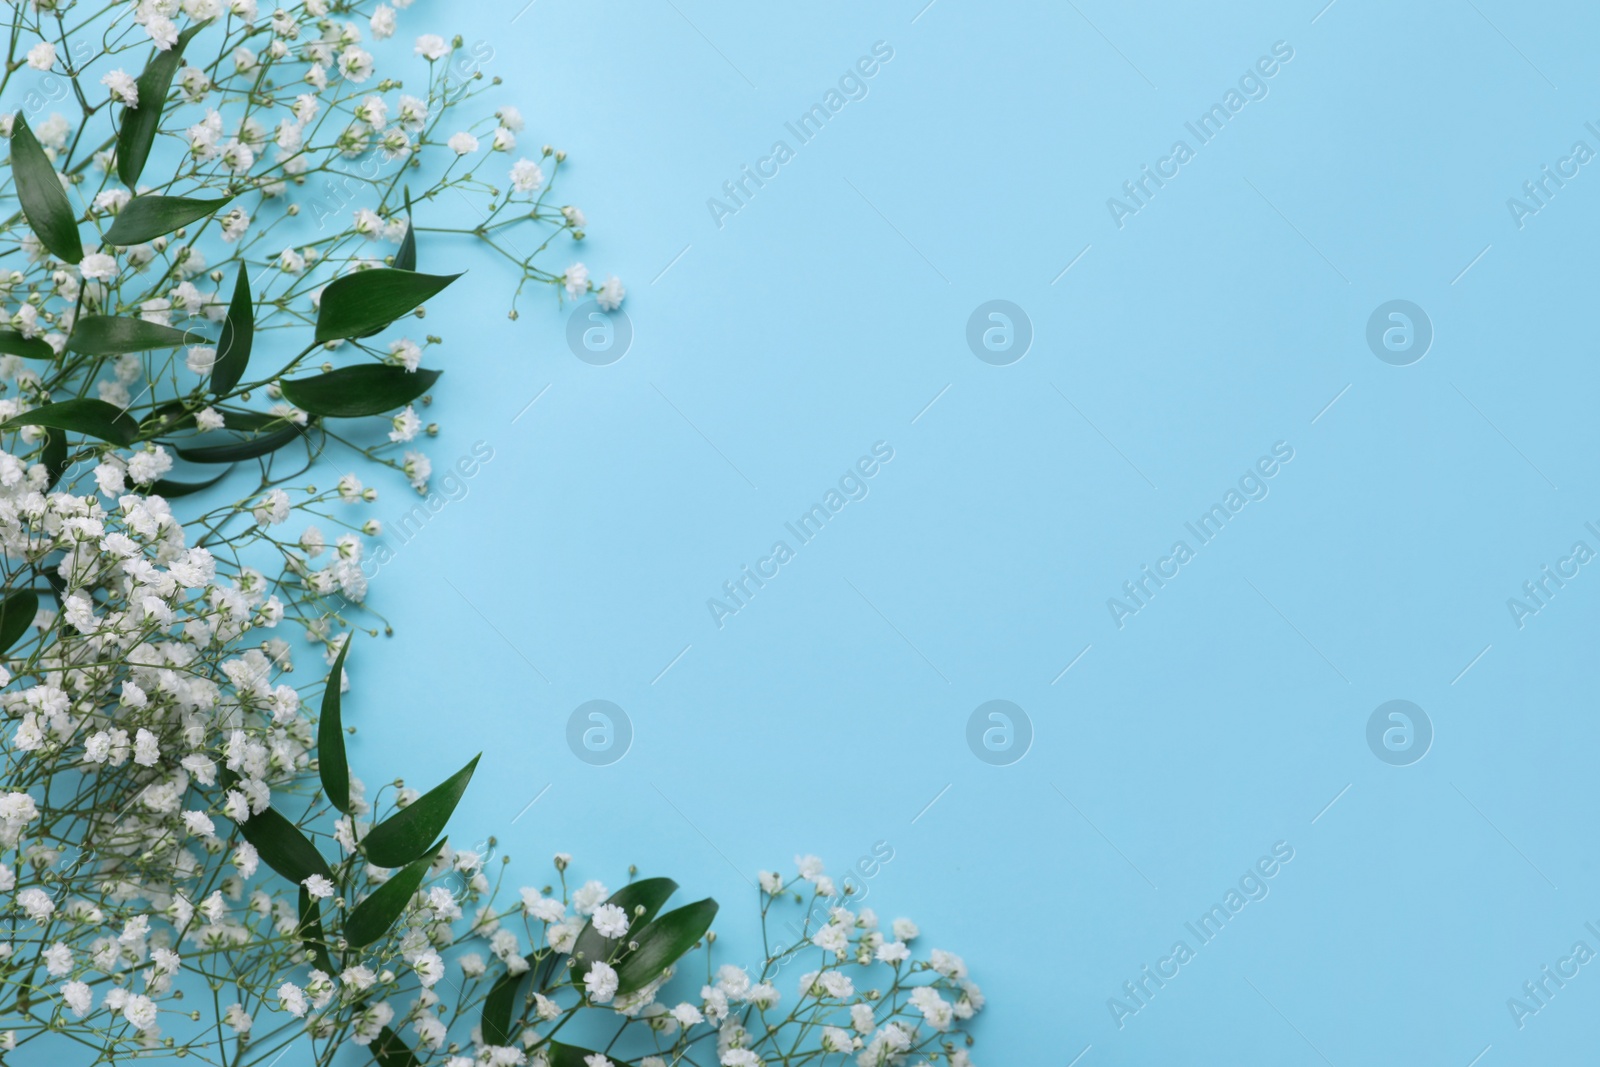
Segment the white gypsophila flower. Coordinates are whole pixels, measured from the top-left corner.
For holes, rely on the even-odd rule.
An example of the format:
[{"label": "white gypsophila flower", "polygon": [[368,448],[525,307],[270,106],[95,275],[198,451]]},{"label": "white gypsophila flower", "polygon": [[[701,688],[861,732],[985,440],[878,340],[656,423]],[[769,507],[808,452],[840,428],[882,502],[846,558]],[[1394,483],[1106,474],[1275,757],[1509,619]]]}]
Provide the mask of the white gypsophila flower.
[{"label": "white gypsophila flower", "polygon": [[56,51],[54,45],[49,42],[40,42],[28,50],[26,57],[27,65],[32,69],[39,71],[49,71],[54,64],[56,59]]},{"label": "white gypsophila flower", "polygon": [[526,194],[538,191],[544,183],[544,174],[537,162],[524,158],[514,163],[509,174],[513,189],[517,192]]},{"label": "white gypsophila flower", "polygon": [[388,436],[390,441],[398,443],[408,442],[414,439],[422,426],[421,420],[416,414],[412,406],[408,405],[392,418],[392,429]]},{"label": "white gypsophila flower", "polygon": [[591,922],[596,932],[607,938],[621,938],[628,930],[628,914],[618,905],[606,903],[596,908],[591,918]]},{"label": "white gypsophila flower", "polygon": [[113,100],[131,108],[136,108],[139,103],[137,84],[134,78],[121,69],[110,71],[101,78],[101,84],[106,86]]},{"label": "white gypsophila flower", "polygon": [[199,374],[207,374],[213,369],[217,356],[217,348],[210,346],[195,345],[188,348],[186,356],[186,365],[190,371]]},{"label": "white gypsophila flower", "polygon": [[609,275],[596,294],[596,301],[602,310],[613,311],[620,307],[625,297],[626,293],[621,281],[616,275]]},{"label": "white gypsophila flower", "polygon": [[475,136],[464,131],[451,135],[447,142],[448,147],[458,155],[463,156],[477,151],[479,147],[479,141]]},{"label": "white gypsophila flower", "polygon": [[610,1002],[615,996],[619,983],[617,972],[608,964],[601,961],[594,961],[584,978],[584,990],[590,1001],[595,1004],[605,1004]]},{"label": "white gypsophila flower", "polygon": [[423,34],[415,40],[414,53],[432,62],[443,58],[449,54],[450,49],[444,38],[433,34]]},{"label": "white gypsophila flower", "polygon": [[385,4],[379,4],[370,18],[369,25],[374,37],[379,40],[387,39],[393,36],[396,26],[396,14],[394,9]]},{"label": "white gypsophila flower", "polygon": [[117,264],[115,258],[111,255],[103,253],[91,253],[84,256],[79,265],[79,269],[84,278],[99,280],[114,278],[118,272]]},{"label": "white gypsophila flower", "polygon": [[570,297],[575,298],[587,292],[589,281],[588,269],[582,262],[576,262],[568,267],[563,277],[563,281],[566,293]]}]

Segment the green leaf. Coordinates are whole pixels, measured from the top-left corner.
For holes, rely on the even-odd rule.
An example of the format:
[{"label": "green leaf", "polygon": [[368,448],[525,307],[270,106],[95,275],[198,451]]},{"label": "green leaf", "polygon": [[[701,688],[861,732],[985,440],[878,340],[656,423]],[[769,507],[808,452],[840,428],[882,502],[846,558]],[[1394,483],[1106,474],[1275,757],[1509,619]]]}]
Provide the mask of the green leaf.
[{"label": "green leaf", "polygon": [[168,234],[199,219],[212,215],[234,199],[231,195],[215,199],[204,199],[150,195],[135,196],[118,212],[102,239],[108,244],[123,247],[134,245]]},{"label": "green leaf", "polygon": [[588,1058],[598,1055],[594,1051],[587,1049],[554,1041],[551,1041],[545,1050],[549,1067],[586,1067]]},{"label": "green leaf", "polygon": [[226,470],[214,477],[203,482],[179,482],[162,479],[151,485],[150,494],[170,500],[200,492],[218,483],[230,473],[232,469]]},{"label": "green leaf", "polygon": [[707,898],[667,913],[641,929],[632,933],[630,938],[640,946],[616,967],[619,980],[618,995],[625,995],[635,992],[661,977],[664,970],[672,965],[705,936],[719,908],[713,899]]},{"label": "green leaf", "polygon": [[[619,907],[627,914],[630,932],[639,931],[654,918],[671,894],[677,890],[678,884],[669,878],[658,877],[644,879],[626,886],[616,892],[605,902]],[[594,929],[592,919],[580,932],[570,955],[578,962],[575,969],[578,978],[585,976],[594,961],[611,961],[616,948],[629,940],[626,934],[621,938],[607,938]],[[635,908],[641,906],[645,909],[642,915],[634,916]]]},{"label": "green leaf", "polygon": [[314,873],[332,879],[332,871],[310,840],[290,821],[271,807],[237,824],[241,833],[257,850],[262,861],[281,875],[298,885]]},{"label": "green leaf", "polygon": [[220,396],[231,392],[242,377],[249,360],[253,344],[254,320],[254,304],[245,263],[241,262],[231,303],[223,324],[218,344],[218,356],[211,370],[210,387],[212,392]]},{"label": "green leaf", "polygon": [[440,292],[461,275],[437,276],[390,268],[374,268],[342,276],[328,285],[322,293],[314,338],[317,343],[371,335]]},{"label": "green leaf", "polygon": [[13,593],[0,603],[0,653],[6,652],[20,640],[31,626],[38,610],[39,603],[37,594],[31,590],[24,589]]},{"label": "green leaf", "polygon": [[442,833],[445,826],[463,794],[480,758],[481,753],[454,775],[371,829],[360,843],[369,861],[376,866],[390,868],[404,866],[421,856]]},{"label": "green leaf", "polygon": [[50,404],[13,417],[0,425],[0,430],[11,430],[26,426],[40,426],[86,434],[102,440],[125,446],[132,444],[137,438],[139,430],[138,423],[115,406],[105,401],[93,398],[78,398]]},{"label": "green leaf", "polygon": [[0,330],[0,353],[14,355],[25,358],[42,359],[54,359],[56,354],[50,344],[41,338],[27,338],[18,332],[11,330]]},{"label": "green leaf", "polygon": [[53,164],[29,127],[25,118],[19,113],[15,118],[11,138],[11,165],[15,176],[18,199],[28,223],[44,247],[59,259],[75,264],[81,261],[84,253],[73,210]]},{"label": "green leaf", "polygon": [[283,397],[295,406],[315,415],[331,417],[356,417],[386,413],[402,406],[425,394],[443,371],[423,369],[408,373],[404,367],[384,364],[359,364],[307,378],[279,381]]},{"label": "green leaf", "polygon": [[508,972],[500,976],[487,994],[482,1011],[480,1029],[485,1044],[503,1046],[513,1044],[512,1024],[524,983],[528,980],[537,961],[528,958],[529,967],[519,974],[513,975]]},{"label": "green leaf", "polygon": [[67,342],[68,349],[84,354],[108,356],[155,349],[210,343],[201,335],[190,331],[180,330],[138,318],[90,315],[77,320]]},{"label": "green leaf", "polygon": [[52,488],[69,466],[68,457],[68,447],[64,430],[47,434],[41,453],[41,459],[47,470],[47,488]]},{"label": "green leaf", "polygon": [[318,757],[321,782],[330,801],[340,812],[350,814],[350,778],[341,717],[341,687],[343,667],[353,639],[353,631],[342,645],[325,683],[318,728]]},{"label": "green leaf", "polygon": [[267,455],[301,438],[307,429],[290,423],[275,431],[250,437],[236,437],[224,443],[194,447],[172,446],[178,457],[190,462],[201,463],[231,463]]},{"label": "green leaf", "polygon": [[381,1028],[379,1035],[370,1046],[374,1060],[382,1067],[419,1067],[420,1062],[405,1042],[388,1026]]},{"label": "green leaf", "polygon": [[123,110],[117,136],[116,155],[118,174],[123,184],[132,191],[135,187],[148,159],[172,82],[181,62],[182,54],[189,41],[209,23],[199,23],[181,33],[175,45],[167,51],[157,51],[136,82],[139,106]]},{"label": "green leaf", "polygon": [[405,200],[407,215],[407,226],[399,250],[395,256],[393,266],[397,269],[407,271],[415,271],[417,258],[416,243],[412,220],[413,211],[408,187],[405,191]]},{"label": "green leaf", "polygon": [[320,902],[312,898],[305,886],[300,886],[299,893],[300,936],[303,943],[313,951],[316,965],[327,974],[334,976],[337,972],[328,951],[326,938],[321,921]]},{"label": "green leaf", "polygon": [[428,854],[414,861],[354,907],[345,920],[344,939],[353,947],[362,948],[378,940],[395,924],[423,881],[443,844],[442,839]]}]

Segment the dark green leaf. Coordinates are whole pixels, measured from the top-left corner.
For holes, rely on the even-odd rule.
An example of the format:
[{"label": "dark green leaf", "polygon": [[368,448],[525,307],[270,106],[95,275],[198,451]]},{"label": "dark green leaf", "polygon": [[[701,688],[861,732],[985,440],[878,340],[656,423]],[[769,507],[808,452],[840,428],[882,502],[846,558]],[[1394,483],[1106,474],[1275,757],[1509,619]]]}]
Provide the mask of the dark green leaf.
[{"label": "dark green leaf", "polygon": [[481,1017],[481,1033],[485,1044],[501,1046],[513,1044],[512,1025],[524,984],[530,977],[535,961],[529,958],[529,967],[519,974],[513,975],[508,972],[500,976],[486,996]]},{"label": "dark green leaf", "polygon": [[395,1032],[388,1027],[383,1027],[371,1046],[372,1054],[376,1062],[382,1067],[419,1067],[419,1062],[413,1052]]},{"label": "dark green leaf", "polygon": [[307,378],[279,381],[283,397],[295,406],[315,415],[334,417],[353,417],[381,414],[403,406],[425,393],[443,372],[425,369],[409,372],[404,367],[384,364],[359,364]]},{"label": "dark green leaf", "polygon": [[136,81],[139,107],[123,109],[117,137],[116,158],[119,177],[125,186],[133,191],[147,162],[159,125],[162,111],[174,77],[180,65],[183,52],[189,40],[208,23],[200,23],[184,31],[170,50],[157,52]]},{"label": "dark green leaf", "polygon": [[397,269],[407,271],[415,271],[417,258],[416,243],[412,220],[412,206],[408,187],[405,191],[405,200],[407,215],[407,226],[399,250],[395,256],[393,266]]},{"label": "dark green leaf", "polygon": [[241,833],[257,850],[262,861],[295,884],[314,874],[332,879],[331,870],[316,848],[293,823],[270,807],[238,824]]},{"label": "dark green leaf", "polygon": [[83,433],[102,440],[125,446],[134,443],[139,431],[138,423],[120,409],[105,401],[93,398],[79,398],[46,405],[12,418],[0,425],[0,430],[11,430],[26,426],[39,426]]},{"label": "dark green leaf", "polygon": [[47,434],[41,453],[41,458],[47,470],[47,487],[52,489],[69,466],[68,457],[68,447],[64,430]]},{"label": "dark green leaf", "polygon": [[179,482],[167,480],[159,480],[151,486],[150,493],[168,499],[175,499],[202,491],[218,483],[229,474],[231,470],[226,470],[212,478],[203,482]]},{"label": "dark green leaf", "polygon": [[54,359],[56,354],[50,344],[41,338],[26,338],[21,334],[12,330],[0,330],[0,353],[15,355],[20,357],[39,359]]},{"label": "dark green leaf", "polygon": [[[638,931],[651,921],[679,885],[669,878],[657,877],[644,879],[626,886],[616,892],[605,902],[618,906],[627,914],[630,931]],[[627,936],[615,939],[605,937],[595,929],[591,920],[581,931],[574,945],[571,955],[577,962],[575,969],[578,978],[585,976],[594,961],[611,961],[617,947],[627,941]],[[635,907],[644,907],[644,913],[635,917]]]},{"label": "dark green leaf", "polygon": [[441,840],[429,853],[410,864],[354,907],[345,920],[344,931],[345,940],[355,948],[365,947],[382,937],[398,920],[427,874],[443,843]]},{"label": "dark green leaf", "polygon": [[0,653],[6,652],[20,640],[31,626],[37,613],[39,604],[37,593],[25,589],[13,593],[0,603]]},{"label": "dark green leaf", "polygon": [[315,336],[318,343],[371,335],[435,295],[456,279],[460,275],[438,276],[391,268],[374,268],[343,276],[329,284],[322,293]]},{"label": "dark green leaf", "polygon": [[231,303],[222,327],[218,345],[218,355],[211,371],[210,387],[212,392],[220,396],[230,393],[242,377],[249,360],[253,344],[254,320],[254,305],[246,265],[241,262]]},{"label": "dark green leaf", "polygon": [[617,966],[619,996],[633,993],[661,977],[664,970],[672,965],[694,946],[707,932],[718,910],[715,900],[708,898],[668,912],[641,929],[632,933],[630,938],[640,946]]},{"label": "dark green leaf", "polygon": [[236,438],[224,443],[194,447],[173,446],[178,457],[190,462],[203,463],[230,463],[267,455],[302,437],[306,430],[291,423],[275,431],[250,437]]},{"label": "dark green leaf", "polygon": [[77,320],[66,346],[73,351],[90,355],[119,355],[131,352],[209,343],[201,334],[180,330],[138,318],[92,315]]},{"label": "dark green leaf", "polygon": [[141,243],[168,234],[199,219],[212,215],[232,200],[232,195],[214,199],[204,199],[150,195],[134,196],[117,214],[103,238],[107,244],[124,247]]},{"label": "dark green leaf", "polygon": [[373,1058],[382,1067],[419,1067],[420,1062],[401,1038],[390,1027],[383,1027],[371,1046]]},{"label": "dark green leaf", "polygon": [[438,839],[466,788],[480,757],[475,756],[468,764],[445,781],[372,828],[360,844],[369,861],[377,866],[391,868],[403,866],[423,855],[433,841]]},{"label": "dark green leaf", "polygon": [[588,1058],[598,1055],[594,1051],[587,1049],[554,1041],[551,1041],[546,1050],[549,1067],[586,1067]]},{"label": "dark green leaf", "polygon": [[19,202],[30,226],[45,248],[59,259],[75,264],[83,259],[83,249],[73,210],[55,168],[22,115],[18,113],[15,117],[11,138],[11,161]]},{"label": "dark green leaf", "polygon": [[314,954],[316,966],[327,974],[336,975],[337,971],[332,961],[328,950],[326,938],[321,921],[320,902],[312,898],[305,887],[301,885],[299,892],[300,937],[302,941]]},{"label": "dark green leaf", "polygon": [[341,717],[341,687],[345,660],[353,640],[353,633],[348,636],[341,647],[325,683],[318,728],[318,753],[320,777],[325,793],[336,808],[347,815],[350,811],[350,778]]}]

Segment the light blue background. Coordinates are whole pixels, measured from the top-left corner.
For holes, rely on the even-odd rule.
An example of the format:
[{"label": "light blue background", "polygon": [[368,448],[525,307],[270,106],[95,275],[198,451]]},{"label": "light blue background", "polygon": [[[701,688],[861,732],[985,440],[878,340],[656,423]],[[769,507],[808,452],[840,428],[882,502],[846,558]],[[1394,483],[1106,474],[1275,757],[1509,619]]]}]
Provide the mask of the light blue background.
[{"label": "light blue background", "polygon": [[[1600,121],[1599,12],[1585,5],[1475,2],[1290,4],[934,3],[759,5],[697,0],[495,2],[409,20],[489,42],[528,132],[572,153],[561,195],[589,213],[581,259],[628,282],[633,349],[607,368],[573,358],[553,299],[509,322],[490,266],[431,306],[452,342],[437,404],[436,466],[486,440],[496,458],[373,582],[397,633],[356,669],[357,766],[427,784],[484,749],[455,839],[497,835],[519,881],[546,881],[550,852],[572,850],[582,875],[617,882],[629,862],[722,900],[731,960],[754,931],[753,872],[816,851],[839,872],[881,840],[895,849],[867,902],[964,956],[991,1000],[978,1025],[977,1063],[1515,1064],[1583,1063],[1599,1038],[1600,964],[1590,965],[1519,1031],[1505,1003],[1600,921],[1593,665],[1600,581],[1589,566],[1519,631],[1505,603],[1597,521],[1592,245],[1600,214],[1600,169],[1591,164],[1519,231],[1505,203]],[[879,439],[896,458],[741,614],[717,629],[705,605]],[[1117,630],[1104,603],[1280,440],[1295,458],[1141,613]],[[1296,851],[1271,886],[1119,1031],[1106,1005],[1279,840]],[[895,52],[855,101],[720,230],[705,205],[880,39]],[[1295,58],[1122,230],[1105,204],[1280,40]],[[1405,368],[1378,361],[1363,340],[1368,315],[1394,297],[1425,307],[1437,333],[1427,358]],[[608,768],[580,763],[564,741],[570,711],[596,697],[626,708],[636,734],[628,756]],[[1032,351],[1008,368],[979,362],[963,339],[970,311],[995,297],[1017,302],[1034,323]],[[1364,740],[1372,709],[1395,697],[1422,705],[1437,733],[1427,757],[1407,768],[1380,763]],[[995,697],[1023,706],[1037,734],[1021,763],[989,767],[964,742],[968,714]],[[409,505],[392,489],[373,511],[391,521]],[[424,244],[427,262],[443,270],[452,251]]]}]

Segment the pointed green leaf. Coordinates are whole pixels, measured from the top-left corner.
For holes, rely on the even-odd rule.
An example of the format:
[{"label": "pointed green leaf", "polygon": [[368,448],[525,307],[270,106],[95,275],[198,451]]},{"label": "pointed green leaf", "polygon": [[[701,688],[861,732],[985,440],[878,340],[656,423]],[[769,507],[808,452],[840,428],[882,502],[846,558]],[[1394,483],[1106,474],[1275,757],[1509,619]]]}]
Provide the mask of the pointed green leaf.
[{"label": "pointed green leaf", "polygon": [[383,414],[409,403],[425,393],[443,372],[425,369],[409,372],[404,367],[384,364],[358,364],[306,378],[279,381],[283,397],[297,407],[316,415],[331,417],[354,417]]},{"label": "pointed green leaf", "polygon": [[546,1050],[546,1056],[549,1067],[587,1067],[591,1057],[600,1055],[592,1050],[555,1041],[551,1041]]},{"label": "pointed green leaf", "polygon": [[306,878],[314,874],[332,879],[331,870],[316,848],[293,823],[270,807],[238,824],[241,833],[257,850],[262,861],[285,878],[298,885]]},{"label": "pointed green leaf", "polygon": [[[619,907],[627,914],[630,932],[637,932],[652,920],[679,885],[669,878],[657,877],[644,879],[626,886],[616,892],[605,902]],[[580,979],[587,974],[590,967],[596,961],[611,962],[617,948],[629,939],[627,933],[621,938],[607,938],[594,929],[592,919],[580,932],[571,954],[576,963],[575,972]],[[644,907],[643,914],[635,916],[635,907]]]},{"label": "pointed green leaf", "polygon": [[11,138],[11,164],[15,179],[17,195],[28,223],[44,247],[59,259],[75,264],[83,259],[83,250],[74,212],[53,164],[29,127],[25,118],[19,112],[15,118]]},{"label": "pointed green leaf", "polygon": [[68,447],[65,430],[48,433],[41,451],[41,459],[47,470],[47,488],[53,488],[68,466]]},{"label": "pointed green leaf", "polygon": [[486,996],[482,1010],[480,1030],[485,1044],[503,1046],[511,1045],[513,1040],[512,1025],[523,987],[538,961],[529,956],[527,968],[515,975],[508,972],[500,976]]},{"label": "pointed green leaf", "polygon": [[162,479],[153,484],[150,489],[150,494],[169,499],[176,499],[202,491],[218,483],[230,473],[229,469],[203,482],[179,482]]},{"label": "pointed green leaf", "polygon": [[439,838],[466,788],[480,757],[476,755],[466,766],[439,785],[371,829],[360,843],[369,861],[377,866],[391,868],[406,865],[421,856],[433,841]]},{"label": "pointed green leaf", "polygon": [[318,343],[371,335],[440,292],[460,275],[438,276],[391,268],[374,268],[342,276],[328,285],[321,295],[315,338]]},{"label": "pointed green leaf", "polygon": [[138,424],[121,409],[105,401],[93,398],[78,398],[50,404],[13,417],[0,425],[0,430],[11,430],[26,426],[40,426],[86,434],[102,440],[125,446],[132,444],[138,436]]},{"label": "pointed green leaf", "polygon": [[183,52],[189,41],[209,23],[201,23],[184,30],[171,50],[157,51],[136,82],[139,107],[123,108],[117,137],[116,156],[118,175],[126,188],[134,189],[148,159],[172,82],[181,62]]},{"label": "pointed green leaf", "polygon": [[320,778],[326,795],[337,809],[346,814],[350,814],[350,779],[341,718],[341,688],[344,663],[353,640],[353,632],[344,640],[325,684],[318,726],[318,754]]},{"label": "pointed green leaf", "polygon": [[718,904],[712,899],[708,898],[666,913],[630,936],[640,946],[617,966],[619,982],[618,995],[625,995],[635,992],[661,977],[666,968],[674,964],[706,934],[718,910]]},{"label": "pointed green leaf", "polygon": [[[196,463],[231,463],[267,455],[299,439],[309,439],[306,433],[310,426],[304,428],[290,423],[275,431],[248,437],[235,437],[223,443],[187,447],[174,445],[173,449],[179,458]],[[203,435],[192,440],[203,440],[211,435]]]},{"label": "pointed green leaf", "polygon": [[230,393],[241,379],[248,363],[253,345],[254,319],[254,305],[246,265],[241,262],[231,303],[223,324],[218,344],[218,355],[211,371],[210,387],[212,392],[220,396]]},{"label": "pointed green leaf", "polygon": [[344,924],[344,938],[352,947],[362,948],[378,940],[393,927],[418,889],[442,846],[442,840],[424,856],[414,861],[360,902],[350,912]]},{"label": "pointed green leaf", "polygon": [[90,355],[119,355],[132,352],[210,343],[204,336],[192,331],[181,330],[139,318],[90,315],[77,320],[66,346],[73,351]]},{"label": "pointed green leaf", "polygon": [[18,332],[11,330],[0,330],[0,353],[15,355],[23,358],[44,359],[54,359],[56,354],[52,346],[41,338],[27,338]]},{"label": "pointed green leaf", "polygon": [[107,244],[124,247],[145,242],[170,233],[199,219],[210,216],[234,199],[231,195],[215,199],[204,199],[150,195],[135,196],[118,212],[103,238]]},{"label": "pointed green leaf", "polygon": [[412,220],[412,206],[408,187],[405,191],[405,200],[407,215],[407,226],[399,249],[394,259],[393,266],[397,269],[407,271],[415,271],[417,255],[416,242]]},{"label": "pointed green leaf", "polygon": [[20,640],[31,626],[37,613],[39,604],[37,593],[24,589],[13,593],[0,603],[0,653],[6,652]]},{"label": "pointed green leaf", "polygon": [[419,1067],[420,1062],[409,1047],[405,1043],[391,1028],[384,1026],[370,1047],[375,1061],[382,1067]]},{"label": "pointed green leaf", "polygon": [[326,938],[321,921],[320,902],[312,898],[305,887],[301,885],[299,892],[300,937],[303,943],[312,950],[317,967],[323,970],[325,974],[333,975],[337,973],[328,950]]}]

